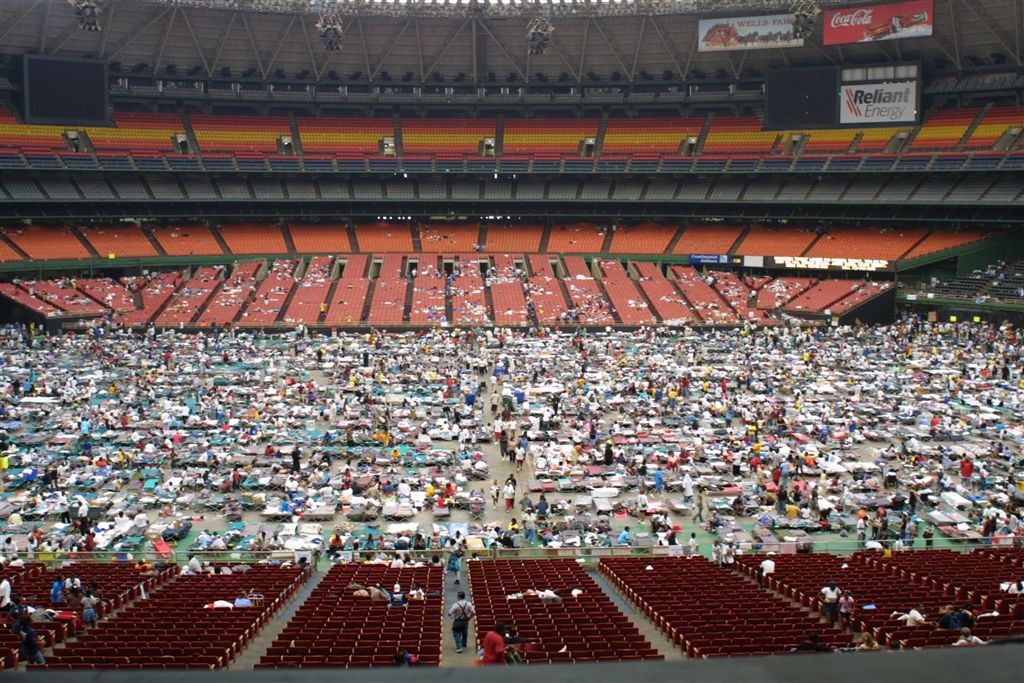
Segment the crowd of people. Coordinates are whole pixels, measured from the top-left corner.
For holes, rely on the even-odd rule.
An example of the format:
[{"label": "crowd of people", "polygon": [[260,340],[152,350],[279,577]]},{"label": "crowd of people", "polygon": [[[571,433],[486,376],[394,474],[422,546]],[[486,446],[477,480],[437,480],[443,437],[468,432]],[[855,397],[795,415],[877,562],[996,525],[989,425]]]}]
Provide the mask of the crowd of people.
[{"label": "crowd of people", "polygon": [[[102,325],[82,333],[48,337],[14,325],[0,330],[0,540],[0,559],[11,564],[70,553],[161,551],[162,541],[185,543],[192,556],[183,572],[211,571],[197,556],[220,552],[322,551],[330,560],[442,565],[457,585],[466,559],[494,548],[673,545],[728,566],[743,551],[809,547],[819,535],[889,552],[936,543],[1014,543],[1021,538],[1024,367],[1020,338],[1011,326],[935,324],[910,316],[890,326],[825,328],[643,329],[634,332],[473,329],[319,336],[303,331],[275,336],[227,330],[195,335],[149,329],[142,334]],[[419,587],[358,586],[368,599],[396,604],[419,599]],[[847,619],[852,598],[833,585],[822,592],[832,621]],[[54,587],[55,595],[88,611],[100,598],[89,587]],[[451,610],[459,650],[467,646],[458,626],[473,609],[467,600]],[[761,565],[761,578],[775,570],[770,558]],[[491,658],[504,652],[492,637]]]},{"label": "crowd of people", "polygon": [[[130,551],[200,521],[191,549],[199,551],[310,549],[341,553],[401,550],[438,550],[449,537],[464,536],[473,550],[491,547],[688,544],[679,522],[687,516],[716,539],[706,551],[726,564],[736,550],[790,540],[807,544],[818,531],[847,535],[866,546],[932,544],[937,534],[957,540],[992,542],[1020,535],[1019,460],[1023,441],[1021,349],[1014,329],[977,325],[937,325],[910,318],[888,327],[697,330],[652,328],[633,333],[471,330],[319,336],[296,334],[275,337],[229,331],[198,335],[150,331],[142,335],[102,326],[86,334],[40,337],[10,326],[0,338],[0,377],[4,491],[0,499],[4,559],[61,551]],[[231,523],[225,528],[212,528],[202,514],[220,511]]]}]

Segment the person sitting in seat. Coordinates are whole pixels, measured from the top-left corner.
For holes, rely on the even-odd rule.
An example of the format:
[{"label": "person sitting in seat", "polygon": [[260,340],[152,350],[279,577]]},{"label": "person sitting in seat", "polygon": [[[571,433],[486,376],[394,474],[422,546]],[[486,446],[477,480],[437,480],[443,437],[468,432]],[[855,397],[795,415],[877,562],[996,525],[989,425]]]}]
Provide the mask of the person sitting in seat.
[{"label": "person sitting in seat", "polygon": [[400,584],[396,583],[390,596],[389,605],[395,607],[404,607],[408,605],[408,600],[406,594],[402,590]]},{"label": "person sitting in seat", "polygon": [[802,642],[795,648],[799,651],[829,652],[833,651],[831,647],[825,644],[819,642],[819,637],[817,633],[810,633],[803,642]]},{"label": "person sitting in seat", "polygon": [[893,613],[892,616],[896,617],[898,621],[903,621],[908,626],[927,626],[932,625],[932,622],[927,621],[923,612],[924,607],[923,603],[919,603],[907,613],[899,616],[898,613]]},{"label": "person sitting in seat", "polygon": [[239,608],[248,607],[252,607],[253,605],[252,601],[250,600],[248,596],[242,593],[235,599],[234,603],[234,607]]},{"label": "person sitting in seat", "polygon": [[960,638],[952,645],[957,646],[966,646],[983,645],[988,644],[977,636],[972,635],[970,628],[965,626],[960,629]]}]

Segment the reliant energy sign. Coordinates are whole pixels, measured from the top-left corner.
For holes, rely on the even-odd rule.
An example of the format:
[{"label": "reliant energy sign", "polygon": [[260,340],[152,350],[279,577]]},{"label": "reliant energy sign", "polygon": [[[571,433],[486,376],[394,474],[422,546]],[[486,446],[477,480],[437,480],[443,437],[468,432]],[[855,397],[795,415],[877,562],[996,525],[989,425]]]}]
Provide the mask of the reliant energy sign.
[{"label": "reliant energy sign", "polygon": [[851,124],[913,123],[918,120],[918,81],[904,81],[887,83],[870,83],[851,85],[842,85],[840,91],[840,124]]}]

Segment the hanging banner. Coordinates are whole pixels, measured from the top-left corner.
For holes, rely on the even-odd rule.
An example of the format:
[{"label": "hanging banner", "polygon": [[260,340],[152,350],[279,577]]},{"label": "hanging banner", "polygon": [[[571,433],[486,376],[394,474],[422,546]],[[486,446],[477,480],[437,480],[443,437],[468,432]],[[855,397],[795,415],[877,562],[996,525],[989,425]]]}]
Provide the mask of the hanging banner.
[{"label": "hanging banner", "polygon": [[795,17],[792,13],[778,15],[699,20],[698,29],[698,51],[705,52],[801,47],[805,44],[803,38],[794,38],[793,31]]},{"label": "hanging banner", "polygon": [[924,37],[933,35],[934,19],[934,0],[909,0],[904,2],[878,5],[861,6],[825,11],[823,23],[823,44],[828,45],[837,45],[916,37]]}]

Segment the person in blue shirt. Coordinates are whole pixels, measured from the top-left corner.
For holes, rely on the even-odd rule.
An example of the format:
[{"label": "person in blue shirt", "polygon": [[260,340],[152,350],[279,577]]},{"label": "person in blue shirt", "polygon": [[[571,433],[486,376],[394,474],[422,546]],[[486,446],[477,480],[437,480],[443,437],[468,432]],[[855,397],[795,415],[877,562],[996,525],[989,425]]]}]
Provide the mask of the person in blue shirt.
[{"label": "person in blue shirt", "polygon": [[253,605],[252,601],[244,594],[240,594],[234,601],[234,608],[252,607]]},{"label": "person in blue shirt", "polygon": [[50,603],[64,603],[65,599],[63,594],[64,582],[62,577],[58,576],[51,586],[50,599]]},{"label": "person in blue shirt", "polygon": [[655,491],[659,494],[663,492],[664,486],[664,474],[660,469],[655,471],[654,475]]},{"label": "person in blue shirt", "polygon": [[630,527],[626,526],[623,530],[618,536],[616,540],[616,545],[625,545],[627,546],[631,544],[630,539]]}]

